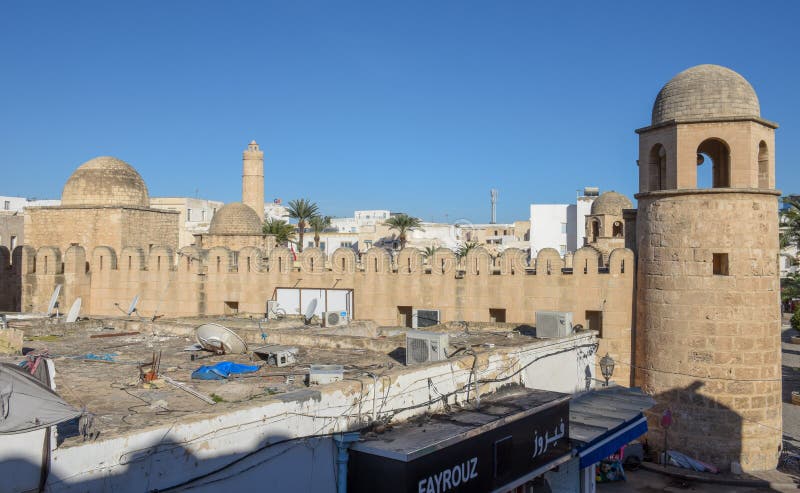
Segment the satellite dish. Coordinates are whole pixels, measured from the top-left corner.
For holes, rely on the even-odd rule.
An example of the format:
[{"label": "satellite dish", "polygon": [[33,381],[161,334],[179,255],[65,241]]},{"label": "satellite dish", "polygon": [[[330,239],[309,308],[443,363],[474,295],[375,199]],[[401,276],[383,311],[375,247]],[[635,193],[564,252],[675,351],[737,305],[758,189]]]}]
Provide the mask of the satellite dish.
[{"label": "satellite dish", "polygon": [[196,328],[195,333],[197,342],[205,349],[216,353],[235,354],[243,354],[247,352],[247,344],[233,331],[221,325],[214,323],[207,323]]},{"label": "satellite dish", "polygon": [[71,307],[66,318],[66,323],[74,323],[77,319],[81,308],[82,300],[80,297],[76,298]]},{"label": "satellite dish", "polygon": [[52,315],[57,303],[57,300],[61,290],[62,286],[61,284],[57,284],[50,299],[46,313],[48,316]]},{"label": "satellite dish", "polygon": [[136,307],[139,301],[140,295],[138,294],[136,295],[135,295],[129,307],[126,311],[126,314],[129,316],[136,312]]},{"label": "satellite dish", "polygon": [[315,313],[317,307],[318,301],[315,297],[309,303],[304,313],[305,324],[308,324]]}]

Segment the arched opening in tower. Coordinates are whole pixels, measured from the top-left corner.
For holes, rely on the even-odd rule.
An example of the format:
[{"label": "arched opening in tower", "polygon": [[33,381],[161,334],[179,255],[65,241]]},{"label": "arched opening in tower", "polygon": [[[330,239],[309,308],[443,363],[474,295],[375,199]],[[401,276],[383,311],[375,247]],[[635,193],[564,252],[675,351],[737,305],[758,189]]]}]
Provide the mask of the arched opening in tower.
[{"label": "arched opening in tower", "polygon": [[662,190],[666,189],[666,150],[662,144],[656,144],[651,149],[649,157],[649,188],[651,191],[658,190]]},{"label": "arched opening in tower", "polygon": [[758,188],[769,188],[769,157],[767,145],[764,141],[759,142],[758,161]]},{"label": "arched opening in tower", "polygon": [[730,151],[728,145],[720,139],[716,138],[710,138],[702,142],[697,149],[697,188],[726,188],[730,187]]},{"label": "arched opening in tower", "polygon": [[596,219],[591,221],[591,242],[594,243],[596,242],[599,236],[600,225],[599,221]]},{"label": "arched opening in tower", "polygon": [[612,229],[613,233],[613,237],[618,238],[622,237],[623,235],[623,226],[621,222],[616,220],[613,224],[613,228]]}]

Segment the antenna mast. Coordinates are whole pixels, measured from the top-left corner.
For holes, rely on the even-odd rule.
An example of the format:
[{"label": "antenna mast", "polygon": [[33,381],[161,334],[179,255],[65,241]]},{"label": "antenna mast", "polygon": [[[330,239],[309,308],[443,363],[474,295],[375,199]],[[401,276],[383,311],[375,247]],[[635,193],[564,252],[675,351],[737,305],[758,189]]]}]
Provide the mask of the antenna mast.
[{"label": "antenna mast", "polygon": [[498,189],[490,189],[491,203],[491,219],[490,224],[496,224],[496,206],[498,194]]}]

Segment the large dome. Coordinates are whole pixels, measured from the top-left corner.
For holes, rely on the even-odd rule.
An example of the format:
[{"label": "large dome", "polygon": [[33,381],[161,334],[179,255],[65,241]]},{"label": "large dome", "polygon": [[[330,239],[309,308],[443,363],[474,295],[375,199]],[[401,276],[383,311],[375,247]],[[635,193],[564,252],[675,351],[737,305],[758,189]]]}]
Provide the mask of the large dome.
[{"label": "large dome", "polygon": [[215,213],[211,221],[209,228],[209,234],[216,235],[253,235],[262,234],[262,226],[260,218],[252,208],[239,202],[235,202],[226,204]]},{"label": "large dome", "polygon": [[630,209],[634,207],[632,203],[626,196],[614,191],[609,191],[602,194],[592,203],[591,210],[591,215],[605,215],[622,216],[622,209]]},{"label": "large dome", "polygon": [[150,207],[148,190],[142,178],[134,168],[125,162],[113,157],[103,156],[89,160],[76,169],[67,181],[63,189],[61,206],[119,206]]},{"label": "large dome", "polygon": [[655,101],[652,111],[652,125],[670,121],[685,122],[734,117],[760,117],[760,108],[758,98],[753,88],[746,79],[731,69],[717,65],[706,64],[696,66],[679,73],[662,88]]}]

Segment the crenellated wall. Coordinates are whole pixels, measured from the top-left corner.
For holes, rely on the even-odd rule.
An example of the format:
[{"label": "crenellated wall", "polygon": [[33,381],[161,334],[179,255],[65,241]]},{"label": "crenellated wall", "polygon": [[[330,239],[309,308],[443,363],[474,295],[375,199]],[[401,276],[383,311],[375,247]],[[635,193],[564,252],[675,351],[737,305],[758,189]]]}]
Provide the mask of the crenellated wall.
[{"label": "crenellated wall", "polygon": [[[12,284],[15,271],[21,291],[22,311],[44,311],[55,284],[63,284],[61,307],[68,307],[77,296],[82,296],[84,314],[99,316],[120,315],[137,294],[139,315],[149,317],[160,315],[171,317],[226,314],[226,303],[236,302],[240,313],[264,314],[266,301],[273,298],[276,288],[332,288],[353,290],[353,317],[373,320],[382,325],[403,325],[399,307],[440,309],[442,321],[490,321],[490,310],[505,310],[505,322],[534,324],[536,310],[554,310],[574,312],[574,323],[586,325],[586,311],[602,312],[599,354],[610,353],[617,361],[630,362],[632,314],[635,264],[632,250],[614,249],[605,265],[598,251],[587,247],[574,252],[569,269],[556,250],[544,249],[529,263],[524,252],[511,248],[495,259],[483,248],[472,249],[464,259],[458,259],[451,250],[440,248],[428,260],[415,248],[404,249],[393,259],[385,249],[372,248],[358,259],[352,249],[340,248],[327,261],[320,249],[308,248],[295,260],[291,251],[278,246],[267,259],[259,248],[245,247],[236,254],[225,246],[202,250],[192,246],[175,251],[168,247],[152,247],[148,254],[137,248],[125,248],[119,252],[101,245],[88,254],[81,246],[72,246],[62,254],[56,247],[19,247],[19,265],[4,271],[3,282]],[[628,367],[620,364],[614,378],[623,384],[629,381]]]}]

